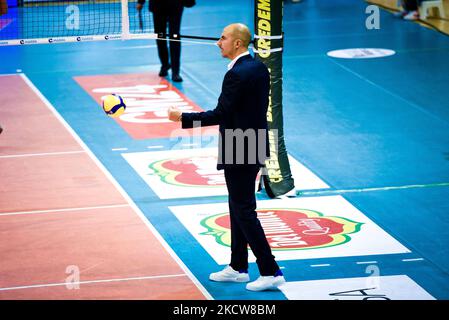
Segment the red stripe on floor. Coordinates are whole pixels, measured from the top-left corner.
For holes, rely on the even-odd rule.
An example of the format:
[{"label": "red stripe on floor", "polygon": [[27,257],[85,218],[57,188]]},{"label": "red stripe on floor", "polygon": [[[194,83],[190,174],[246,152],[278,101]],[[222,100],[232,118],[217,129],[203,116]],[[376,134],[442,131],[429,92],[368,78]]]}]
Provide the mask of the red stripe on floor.
[{"label": "red stripe on floor", "polygon": [[183,130],[179,123],[175,123],[168,120],[167,109],[169,105],[177,106],[186,112],[197,111],[202,111],[202,108],[190,99],[168,81],[154,73],[146,73],[144,74],[129,74],[85,76],[75,77],[75,80],[93,97],[94,101],[90,107],[97,108],[99,112],[104,113],[101,108],[102,101],[101,97],[113,93],[121,95],[125,100],[127,106],[125,114],[115,119],[128,134],[135,139],[160,138],[187,136],[206,134],[215,135],[219,131],[214,127]]}]

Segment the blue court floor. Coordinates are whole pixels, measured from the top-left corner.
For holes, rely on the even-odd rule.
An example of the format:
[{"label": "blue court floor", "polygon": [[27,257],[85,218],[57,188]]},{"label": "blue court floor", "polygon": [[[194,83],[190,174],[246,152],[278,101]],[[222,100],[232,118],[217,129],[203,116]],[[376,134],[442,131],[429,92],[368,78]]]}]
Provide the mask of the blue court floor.
[{"label": "blue court floor", "polygon": [[[449,37],[414,23],[396,19],[390,12],[380,10],[380,30],[367,30],[365,24],[367,3],[360,0],[305,0],[297,4],[286,1],[284,8],[283,98],[285,142],[290,155],[329,187],[325,188],[310,188],[296,198],[276,201],[298,201],[299,207],[308,203],[317,208],[335,209],[334,216],[350,216],[349,211],[363,218],[371,233],[343,244],[324,249],[299,250],[295,253],[283,253],[279,263],[291,287],[286,291],[255,293],[244,290],[244,284],[225,284],[209,282],[208,274],[224,267],[206,245],[198,240],[201,236],[172,208],[207,205],[227,203],[226,195],[161,199],[125,159],[123,154],[152,151],[147,146],[160,146],[160,151],[183,150],[191,147],[174,146],[174,141],[168,138],[134,139],[97,109],[92,98],[73,78],[83,76],[112,75],[159,72],[159,63],[154,40],[110,41],[62,44],[0,47],[0,74],[24,73],[57,110],[123,188],[178,256],[214,299],[298,299],[299,290],[320,290],[320,280],[367,278],[374,273],[382,279],[396,279],[384,283],[399,290],[411,287],[436,299],[449,299],[449,98]],[[173,85],[184,95],[205,110],[215,108],[228,61],[222,59],[216,46],[185,42],[183,46],[181,73],[185,82]],[[218,37],[225,25],[235,22],[243,22],[253,28],[251,1],[228,0],[224,2],[202,0],[194,8],[185,10],[182,23],[183,34]],[[395,54],[388,57],[368,59],[341,59],[328,57],[328,51],[348,48],[380,48],[394,50]],[[257,193],[262,207],[271,201],[264,193]],[[253,278],[258,276],[256,264],[251,262],[250,271]],[[203,145],[214,149],[216,142]],[[295,176],[296,183],[301,184],[301,176]],[[127,151],[113,151],[124,147]]]}]

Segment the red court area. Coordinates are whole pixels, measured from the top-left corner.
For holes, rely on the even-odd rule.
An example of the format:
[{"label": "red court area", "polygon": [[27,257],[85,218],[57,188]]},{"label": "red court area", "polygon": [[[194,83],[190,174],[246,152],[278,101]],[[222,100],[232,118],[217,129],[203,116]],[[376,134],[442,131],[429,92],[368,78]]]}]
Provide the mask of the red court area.
[{"label": "red court area", "polygon": [[2,90],[0,118],[4,131],[0,137],[0,299],[206,299],[192,277],[164,245],[154,233],[152,228],[120,192],[95,161],[33,89],[24,77],[18,75],[0,76],[0,86]]}]

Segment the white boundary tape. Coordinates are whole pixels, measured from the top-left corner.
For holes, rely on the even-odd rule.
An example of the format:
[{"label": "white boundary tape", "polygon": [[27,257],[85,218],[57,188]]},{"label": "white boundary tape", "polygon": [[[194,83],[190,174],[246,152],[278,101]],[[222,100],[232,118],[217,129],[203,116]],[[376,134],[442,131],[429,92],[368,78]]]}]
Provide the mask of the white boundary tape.
[{"label": "white boundary tape", "polygon": [[267,39],[272,40],[281,39],[284,37],[281,35],[274,36],[258,35],[254,35],[254,39]]},{"label": "white boundary tape", "polygon": [[41,44],[71,43],[76,42],[102,41],[114,40],[141,39],[157,39],[157,34],[151,33],[147,33],[145,34],[130,34],[124,35],[120,34],[104,35],[92,35],[82,36],[62,37],[42,38],[24,39],[4,40],[0,40],[0,46],[18,45]]},{"label": "white boundary tape", "polygon": [[256,53],[260,53],[264,54],[269,53],[278,52],[283,50],[283,48],[272,48],[274,49],[262,50],[257,50],[253,49],[253,51]]},{"label": "white boundary tape", "polygon": [[[47,44],[68,43],[79,42],[102,41],[116,40],[157,39],[159,34],[153,33],[143,33],[133,34],[128,32],[120,34],[91,35],[79,36],[57,37],[42,38],[20,39],[4,40],[0,40],[0,46],[22,45],[39,44]],[[254,35],[254,39],[268,39],[270,40],[281,39],[284,37],[282,35],[276,36],[272,36]],[[170,39],[170,41],[177,41],[197,43],[204,44],[204,42],[195,42],[186,40],[182,40]],[[282,48],[276,48],[269,52],[274,52],[282,50]]]}]

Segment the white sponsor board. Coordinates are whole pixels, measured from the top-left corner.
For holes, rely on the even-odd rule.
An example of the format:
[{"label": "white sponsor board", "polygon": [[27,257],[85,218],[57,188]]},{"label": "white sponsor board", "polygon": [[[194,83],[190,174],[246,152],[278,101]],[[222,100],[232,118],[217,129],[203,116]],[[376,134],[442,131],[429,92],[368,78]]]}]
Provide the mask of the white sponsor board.
[{"label": "white sponsor board", "polygon": [[[308,259],[332,257],[358,256],[406,253],[410,251],[382,229],[341,196],[316,197],[258,201],[257,206],[258,215],[277,261],[287,260]],[[168,207],[218,264],[223,265],[230,263],[230,239],[228,223],[230,217],[219,214],[228,213],[228,203],[210,204]],[[255,259],[250,251],[250,261],[254,263]]]},{"label": "white sponsor board", "polygon": [[426,291],[409,277],[405,275],[394,275],[392,276],[375,276],[351,278],[331,279],[321,280],[305,281],[287,282],[279,288],[289,300],[435,300],[435,298]]},{"label": "white sponsor board", "polygon": [[[227,195],[227,191],[223,171],[216,170],[218,148],[198,148],[196,149],[183,149],[164,151],[153,151],[133,153],[123,153],[122,155],[126,160],[150,187],[161,199],[167,199],[193,197],[200,197],[220,195]],[[325,189],[330,187],[303,165],[290,156],[289,157],[292,174],[295,180],[296,189],[308,190],[313,189]]]}]

